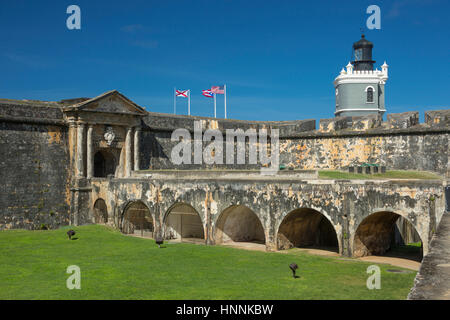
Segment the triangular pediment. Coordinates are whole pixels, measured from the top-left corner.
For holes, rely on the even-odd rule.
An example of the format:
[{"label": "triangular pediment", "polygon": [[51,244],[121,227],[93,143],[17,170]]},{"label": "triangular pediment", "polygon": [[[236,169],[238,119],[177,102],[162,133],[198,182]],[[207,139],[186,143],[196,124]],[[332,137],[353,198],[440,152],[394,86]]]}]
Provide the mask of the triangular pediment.
[{"label": "triangular pediment", "polygon": [[93,112],[112,113],[116,114],[141,115],[146,115],[147,111],[127,98],[116,90],[114,90],[105,93],[94,98],[64,108],[64,111],[74,111]]}]

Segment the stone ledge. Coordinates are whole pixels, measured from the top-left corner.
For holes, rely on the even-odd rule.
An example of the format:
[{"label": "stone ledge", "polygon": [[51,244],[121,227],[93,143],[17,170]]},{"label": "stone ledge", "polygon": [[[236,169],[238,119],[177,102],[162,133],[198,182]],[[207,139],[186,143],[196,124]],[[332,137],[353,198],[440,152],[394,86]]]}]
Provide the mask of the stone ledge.
[{"label": "stone ledge", "polygon": [[0,122],[10,122],[17,123],[30,124],[47,125],[68,126],[68,122],[67,124],[64,120],[45,118],[35,118],[10,116],[6,116],[0,115]]},{"label": "stone ledge", "polygon": [[258,180],[265,179],[278,179],[282,180],[289,179],[318,179],[318,170],[293,170],[279,171],[274,175],[267,175],[261,174],[259,170],[175,170],[171,171],[167,170],[168,171],[147,171],[133,172],[131,176],[140,178],[163,179],[218,179],[254,179]]}]

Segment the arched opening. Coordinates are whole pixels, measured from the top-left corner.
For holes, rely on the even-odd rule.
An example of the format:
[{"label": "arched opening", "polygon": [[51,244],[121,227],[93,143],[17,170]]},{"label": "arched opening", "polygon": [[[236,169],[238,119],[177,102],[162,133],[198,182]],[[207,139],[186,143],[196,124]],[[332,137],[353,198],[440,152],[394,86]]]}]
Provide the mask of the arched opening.
[{"label": "arched opening", "polygon": [[106,203],[105,203],[104,199],[98,198],[94,204],[94,222],[97,224],[107,224],[108,220],[108,216]]},{"label": "arched opening", "polygon": [[408,259],[418,261],[422,261],[422,243],[419,235],[412,224],[406,219],[395,213],[387,211],[372,213],[362,221],[358,227],[353,240],[353,257],[361,257],[373,255],[378,256],[387,256]]},{"label": "arched opening", "polygon": [[129,234],[144,237],[149,237],[153,238],[154,226],[153,219],[149,210],[145,204],[139,201],[129,204],[124,211],[121,227],[121,231],[126,234]]},{"label": "arched opening", "polygon": [[203,243],[205,239],[203,224],[199,215],[193,207],[187,204],[179,203],[171,208],[166,216],[165,223],[165,231],[164,238],[168,240],[174,240],[182,242]]},{"label": "arched opening", "polygon": [[335,252],[339,252],[339,247],[337,235],[335,230],[328,218],[316,210],[308,208],[300,208],[292,211],[285,217],[279,227],[277,237],[277,246],[279,250],[289,249],[294,247],[303,248],[315,248]]},{"label": "arched opening", "polygon": [[245,243],[265,244],[265,234],[264,229],[257,215],[252,210],[245,206],[239,205],[235,205],[224,210],[219,217],[215,229],[215,240],[216,244],[230,244],[235,245],[239,242],[241,246],[245,246]]},{"label": "arched opening", "polygon": [[106,177],[111,174],[113,175],[115,174],[116,164],[114,156],[109,152],[105,150],[101,150],[101,151],[96,152],[94,156],[94,177]]}]

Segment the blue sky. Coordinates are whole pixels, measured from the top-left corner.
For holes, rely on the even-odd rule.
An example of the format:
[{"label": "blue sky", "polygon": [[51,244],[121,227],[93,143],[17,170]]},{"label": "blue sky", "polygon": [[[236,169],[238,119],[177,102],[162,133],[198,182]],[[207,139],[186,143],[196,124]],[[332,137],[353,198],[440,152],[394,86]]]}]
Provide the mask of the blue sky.
[{"label": "blue sky", "polygon": [[[93,97],[115,88],[135,102],[151,111],[173,113],[173,88],[191,89],[191,111],[192,115],[213,116],[212,100],[202,96],[201,91],[214,85],[227,84],[228,118],[256,120],[282,120],[330,118],[334,116],[334,95],[333,80],[350,59],[352,43],[360,39],[360,28],[364,26],[366,38],[374,43],[374,58],[377,68],[386,60],[390,67],[386,91],[386,105],[388,112],[420,111],[422,120],[424,110],[449,108],[450,44],[450,29],[448,19],[450,4],[449,0],[339,1],[243,1],[174,1],[99,1],[30,1],[15,0],[0,2],[0,98],[54,100],[78,97]],[[381,30],[366,30],[366,7],[376,3],[381,9]],[[66,7],[76,3],[81,9],[81,30],[67,30],[66,25]],[[178,98],[176,111],[186,114],[188,101]],[[223,117],[223,98],[218,96],[218,117]]]}]

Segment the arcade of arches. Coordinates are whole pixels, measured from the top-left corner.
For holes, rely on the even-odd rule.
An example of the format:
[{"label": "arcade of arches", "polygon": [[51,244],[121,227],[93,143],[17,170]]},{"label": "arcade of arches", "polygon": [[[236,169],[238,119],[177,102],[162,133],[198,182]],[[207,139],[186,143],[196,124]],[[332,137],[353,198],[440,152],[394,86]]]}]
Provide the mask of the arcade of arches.
[{"label": "arcade of arches", "polygon": [[[392,255],[391,249],[414,242],[420,243],[421,239],[414,226],[405,218],[393,212],[381,211],[369,215],[358,224],[352,239],[352,257],[362,257],[372,255]],[[310,208],[298,208],[288,213],[281,221],[276,234],[276,250],[283,250],[295,247],[304,248],[309,248],[313,247],[335,252],[341,252],[336,230],[330,219],[318,211]],[[213,230],[214,244],[229,244],[243,246],[249,246],[244,243],[265,244],[266,240],[265,230],[258,215],[245,205],[232,205],[225,209],[217,217]],[[163,230],[164,239],[200,243],[206,243],[205,228],[201,216],[192,206],[186,203],[176,203],[167,211],[163,223]],[[154,219],[148,207],[142,201],[133,201],[126,206],[123,212],[120,229],[123,233],[141,236],[154,237],[155,225]],[[105,201],[100,198],[94,204],[94,219],[96,223],[103,224],[108,223],[108,213]],[[404,257],[417,260],[423,257],[415,252],[416,256]]]}]

